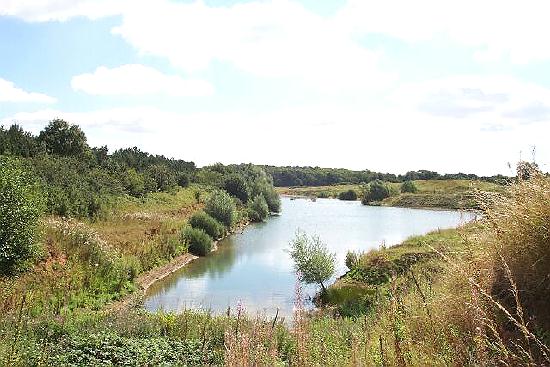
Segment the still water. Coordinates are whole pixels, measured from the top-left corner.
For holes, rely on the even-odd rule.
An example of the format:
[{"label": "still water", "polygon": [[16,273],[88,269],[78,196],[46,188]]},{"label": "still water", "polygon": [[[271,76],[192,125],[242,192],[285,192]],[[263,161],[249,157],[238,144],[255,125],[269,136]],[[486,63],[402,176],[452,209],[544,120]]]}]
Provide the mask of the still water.
[{"label": "still water", "polygon": [[[215,313],[225,313],[229,307],[234,311],[239,304],[250,314],[260,313],[266,316],[273,316],[278,308],[280,315],[289,316],[293,310],[296,279],[292,261],[287,252],[289,244],[298,229],[320,236],[337,258],[336,277],[346,272],[344,261],[347,250],[362,251],[377,248],[382,244],[391,245],[399,243],[411,235],[423,234],[433,230],[454,227],[473,219],[475,214],[467,212],[364,206],[357,202],[350,202],[331,199],[319,199],[315,202],[305,199],[292,200],[282,197],[282,215],[269,218],[267,222],[248,226],[242,233],[235,234],[220,242],[217,251],[203,258],[196,259],[185,267],[149,287],[144,306],[149,310],[179,311],[189,307],[210,310]],[[302,288],[307,307],[312,305],[306,298],[313,296],[316,290],[314,285]]]}]

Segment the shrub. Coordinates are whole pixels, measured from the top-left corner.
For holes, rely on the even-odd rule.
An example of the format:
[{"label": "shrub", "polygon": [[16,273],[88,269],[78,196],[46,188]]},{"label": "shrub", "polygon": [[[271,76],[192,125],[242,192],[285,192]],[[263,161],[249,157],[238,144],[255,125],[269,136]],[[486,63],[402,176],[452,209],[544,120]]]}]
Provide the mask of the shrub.
[{"label": "shrub", "polygon": [[246,182],[244,178],[240,175],[236,174],[232,174],[225,179],[223,187],[225,191],[229,193],[230,195],[240,199],[243,203],[247,203],[249,199],[249,190]]},{"label": "shrub", "polygon": [[150,177],[154,182],[156,187],[154,191],[167,191],[172,188],[176,186],[176,179],[174,173],[166,166],[162,164],[156,164],[149,167],[146,171],[146,175]]},{"label": "shrub", "polygon": [[64,156],[79,156],[83,155],[89,151],[89,149],[84,132],[76,125],[72,125],[65,121],[60,119],[54,119],[41,131],[38,137],[38,141],[45,146],[48,153]]},{"label": "shrub", "polygon": [[352,189],[339,193],[338,198],[340,200],[353,201],[357,200],[357,193],[353,190]]},{"label": "shrub", "polygon": [[266,219],[269,214],[269,210],[268,205],[262,194],[256,196],[249,206],[249,220],[256,222],[260,222]]},{"label": "shrub", "polygon": [[349,270],[351,270],[356,267],[359,262],[360,256],[360,255],[355,252],[351,251],[346,252],[345,263]]},{"label": "shrub", "polygon": [[275,213],[279,213],[281,210],[281,203],[279,194],[277,193],[273,187],[271,187],[264,190],[263,195],[268,207],[269,211]]},{"label": "shrub", "polygon": [[214,192],[213,192],[206,202],[205,211],[207,213],[214,218],[227,227],[231,227],[235,224],[236,214],[236,206],[229,194],[224,191],[219,190]]},{"label": "shrub", "polygon": [[220,238],[224,234],[225,230],[224,226],[215,219],[203,211],[199,211],[194,214],[189,220],[189,224],[194,228],[201,229],[214,239]]},{"label": "shrub", "polygon": [[325,244],[321,242],[320,238],[316,236],[309,237],[303,232],[298,232],[290,244],[290,254],[295,264],[295,269],[299,275],[300,280],[308,284],[316,283],[320,285],[324,294],[326,290],[324,283],[334,274],[335,268],[335,254],[329,253]]},{"label": "shrub", "polygon": [[190,182],[189,175],[185,173],[180,173],[177,177],[177,182],[178,186],[183,187],[188,187]]},{"label": "shrub", "polygon": [[419,190],[418,189],[414,182],[409,180],[410,181],[406,181],[401,185],[400,190],[403,193],[415,193]]},{"label": "shrub", "polygon": [[10,274],[34,256],[37,248],[35,243],[37,223],[41,210],[41,201],[38,194],[38,189],[20,167],[17,162],[10,159],[0,157],[0,273]]},{"label": "shrub", "polygon": [[198,228],[186,227],[182,233],[182,240],[188,244],[188,248],[191,253],[198,256],[204,256],[211,252],[213,240],[204,230]]},{"label": "shrub", "polygon": [[390,196],[390,191],[387,185],[383,182],[379,180],[375,180],[369,184],[363,195],[362,203],[365,204],[375,201],[380,201]]}]

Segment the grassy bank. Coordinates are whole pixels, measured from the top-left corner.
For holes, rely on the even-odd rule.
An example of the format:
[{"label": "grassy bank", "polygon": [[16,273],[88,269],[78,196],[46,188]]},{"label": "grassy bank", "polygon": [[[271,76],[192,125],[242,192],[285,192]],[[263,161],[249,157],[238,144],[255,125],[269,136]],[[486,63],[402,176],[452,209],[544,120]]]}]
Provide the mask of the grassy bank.
[{"label": "grassy bank", "polygon": [[[506,186],[501,185],[491,182],[476,180],[462,180],[418,180],[412,181],[417,189],[417,193],[404,193],[400,192],[401,183],[386,183],[390,189],[391,196],[379,203],[380,205],[389,206],[414,207],[449,208],[454,209],[472,209],[478,207],[478,200],[480,195],[496,193],[502,193],[506,191]],[[361,185],[353,184],[355,185],[342,185],[307,187],[282,187],[277,189],[280,194],[288,195],[323,198],[337,198],[342,193],[351,190],[355,191],[359,197],[365,188]]]}]

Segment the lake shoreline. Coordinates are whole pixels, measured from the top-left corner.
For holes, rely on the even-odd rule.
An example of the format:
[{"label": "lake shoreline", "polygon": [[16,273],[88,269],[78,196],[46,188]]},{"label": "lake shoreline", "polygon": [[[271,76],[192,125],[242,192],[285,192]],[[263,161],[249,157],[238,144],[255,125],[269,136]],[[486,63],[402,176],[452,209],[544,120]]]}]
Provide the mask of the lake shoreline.
[{"label": "lake shoreline", "polygon": [[[141,306],[150,287],[155,283],[162,280],[173,273],[183,268],[200,257],[187,252],[178,256],[171,260],[166,264],[154,268],[138,276],[135,282],[137,289],[133,292],[128,294],[117,301],[105,306],[104,311],[108,313],[122,311],[127,309]],[[212,249],[210,253],[217,252],[219,242],[232,235],[242,231],[253,222],[246,221],[239,224],[224,236],[218,239],[213,241]]]}]

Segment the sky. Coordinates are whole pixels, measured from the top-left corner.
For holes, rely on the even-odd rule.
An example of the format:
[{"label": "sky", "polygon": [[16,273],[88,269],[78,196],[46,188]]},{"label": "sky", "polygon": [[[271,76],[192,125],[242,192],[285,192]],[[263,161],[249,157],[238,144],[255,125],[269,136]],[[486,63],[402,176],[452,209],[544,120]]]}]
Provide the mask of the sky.
[{"label": "sky", "polygon": [[482,1],[406,0],[303,0],[193,1],[157,0],[0,0],[0,125],[18,124],[36,134],[51,120],[59,117],[82,127],[91,146],[107,145],[110,150],[135,146],[148,152],[196,162],[200,166],[219,162],[332,167],[400,173],[424,168],[444,173],[466,172],[486,175],[514,173],[509,167],[519,160],[535,160],[544,171],[550,170],[550,50],[548,44],[550,3],[545,0],[486,0]]}]

